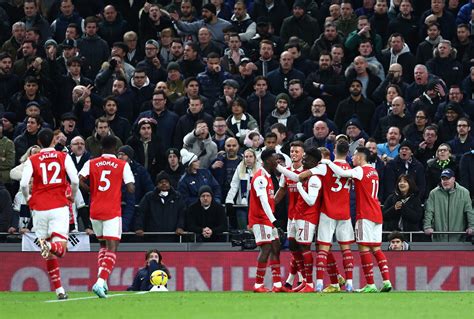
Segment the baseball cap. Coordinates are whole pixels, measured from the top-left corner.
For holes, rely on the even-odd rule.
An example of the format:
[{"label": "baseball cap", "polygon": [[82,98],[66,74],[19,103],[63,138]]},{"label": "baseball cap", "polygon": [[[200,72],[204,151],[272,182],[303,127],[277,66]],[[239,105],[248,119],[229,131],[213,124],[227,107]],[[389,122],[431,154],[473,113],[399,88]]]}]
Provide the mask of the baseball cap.
[{"label": "baseball cap", "polygon": [[448,168],[449,169],[444,169],[442,172],[440,177],[442,178],[443,177],[451,178],[455,176],[454,172],[452,171],[454,170],[452,170]]}]

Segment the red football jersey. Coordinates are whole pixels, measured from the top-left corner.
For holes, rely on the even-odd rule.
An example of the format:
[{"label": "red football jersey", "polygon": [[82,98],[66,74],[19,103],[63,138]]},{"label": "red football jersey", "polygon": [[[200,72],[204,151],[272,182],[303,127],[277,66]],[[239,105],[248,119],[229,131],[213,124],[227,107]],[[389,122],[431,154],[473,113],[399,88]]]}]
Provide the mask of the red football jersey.
[{"label": "red football jersey", "polygon": [[270,206],[273,214],[275,211],[274,192],[274,188],[272,179],[270,174],[269,174],[262,168],[260,168],[253,177],[251,181],[250,195],[249,210],[248,216],[249,220],[249,226],[251,227],[256,224],[261,224],[270,226],[274,226],[268,218],[263,208],[259,198],[258,194],[263,191],[267,194],[268,202]]},{"label": "red football jersey", "polygon": [[378,201],[379,177],[376,169],[369,165],[366,166],[361,166],[354,168],[355,172],[354,179],[356,195],[356,219],[367,219],[376,223],[383,223],[383,217],[379,200]]},{"label": "red football jersey", "polygon": [[[299,195],[296,184],[298,183],[294,181],[288,178],[287,178],[282,174],[282,178],[287,188],[288,200],[288,219],[292,220],[293,219],[295,218],[296,214],[296,205]],[[299,169],[294,169],[292,165],[291,167],[288,167],[289,170],[297,174],[301,173],[303,171],[303,167],[297,168]],[[280,186],[282,186],[281,183],[280,181]]]},{"label": "red football jersey", "polygon": [[[298,197],[296,207],[296,214],[295,219],[300,220],[304,220],[309,222],[315,225],[317,225],[319,222],[321,203],[322,202],[320,192],[319,192],[316,200],[314,205],[309,206],[301,195]],[[308,179],[302,184],[305,191],[308,192],[308,184],[311,178],[320,178],[314,174],[310,179]]]},{"label": "red football jersey", "polygon": [[[119,159],[112,155],[105,154],[100,157],[95,158],[86,163],[79,174],[85,177],[89,176],[90,182],[90,192],[91,196],[90,209],[90,218],[98,220],[108,220],[117,217],[121,217],[122,187],[122,181],[125,181],[125,183],[134,182],[133,174],[129,177],[131,173],[128,163]],[[129,173],[126,172],[126,165],[128,168]]]},{"label": "red football jersey", "polygon": [[30,208],[33,210],[49,210],[66,206],[70,203],[66,197],[66,190],[69,184],[66,177],[67,177],[65,165],[67,153],[46,149],[45,149],[40,152],[29,157],[33,170],[33,182],[31,196],[29,203]]},{"label": "red football jersey", "polygon": [[[322,203],[321,212],[326,214],[329,217],[336,220],[345,220],[350,219],[350,180],[347,178],[343,178],[339,177],[333,172],[329,166],[327,166],[326,174],[321,176],[320,177],[323,185],[322,196]],[[337,161],[333,163],[345,170],[351,169],[351,167],[348,163]]]}]

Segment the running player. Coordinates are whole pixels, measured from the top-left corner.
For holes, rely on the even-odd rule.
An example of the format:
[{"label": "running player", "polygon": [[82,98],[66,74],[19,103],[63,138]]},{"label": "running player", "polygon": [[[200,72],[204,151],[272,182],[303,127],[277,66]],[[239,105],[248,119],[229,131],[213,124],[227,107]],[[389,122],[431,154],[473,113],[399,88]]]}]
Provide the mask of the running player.
[{"label": "running player", "polygon": [[287,292],[289,291],[286,287],[282,286],[280,272],[280,263],[279,259],[280,249],[280,243],[277,228],[273,225],[276,220],[274,213],[275,209],[274,194],[274,189],[271,175],[277,166],[275,150],[266,149],[261,154],[262,166],[255,174],[251,181],[249,211],[249,225],[252,229],[256,242],[260,249],[257,261],[257,267],[256,280],[253,291],[257,293],[264,293],[270,291],[264,285],[264,280],[268,259],[270,259],[269,263],[272,273],[273,285],[272,292]]},{"label": "running player", "polygon": [[[20,189],[32,212],[33,228],[39,240],[42,255],[46,260],[47,270],[59,300],[69,298],[61,284],[60,270],[57,257],[64,257],[67,250],[67,244],[69,229],[69,204],[75,197],[78,187],[77,171],[71,158],[67,153],[56,151],[53,144],[53,131],[49,129],[42,129],[38,134],[38,143],[42,148],[40,152],[30,157],[25,163],[20,184]],[[69,185],[66,177],[69,177],[71,188],[71,194],[67,196],[66,191]],[[29,183],[32,176],[33,179],[31,198],[29,192]]]},{"label": "running player", "polygon": [[365,147],[358,147],[353,157],[353,163],[356,167],[349,170],[345,170],[330,161],[324,160],[322,161],[329,166],[334,173],[341,177],[352,178],[355,184],[356,200],[356,224],[355,229],[356,239],[359,249],[363,271],[366,279],[366,286],[357,291],[369,293],[378,291],[374,283],[373,272],[373,265],[371,253],[375,256],[383,279],[383,286],[379,292],[388,292],[392,290],[392,286],[390,280],[388,263],[384,254],[381,249],[383,217],[380,204],[378,200],[379,178],[376,170],[367,162],[371,152]]},{"label": "running player", "polygon": [[[95,294],[101,298],[106,298],[107,290],[107,280],[112,271],[116,261],[116,253],[121,237],[122,230],[121,211],[121,193],[122,181],[124,182],[129,193],[134,193],[134,177],[129,164],[125,161],[116,158],[115,154],[116,150],[116,138],[112,136],[107,136],[101,139],[102,152],[102,156],[93,159],[86,162],[79,174],[81,186],[85,189],[90,191],[91,196],[90,209],[90,217],[93,229],[100,244],[100,250],[98,256],[98,278],[92,289]],[[85,183],[88,178],[90,182],[90,187]]]}]

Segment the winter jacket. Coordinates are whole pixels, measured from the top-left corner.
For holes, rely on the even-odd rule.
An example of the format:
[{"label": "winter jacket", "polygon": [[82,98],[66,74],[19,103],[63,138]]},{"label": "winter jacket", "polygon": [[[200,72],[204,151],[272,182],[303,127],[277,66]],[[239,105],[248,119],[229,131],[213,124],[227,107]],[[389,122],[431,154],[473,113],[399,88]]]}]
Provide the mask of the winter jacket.
[{"label": "winter jacket", "polygon": [[[406,197],[394,191],[385,201],[383,207],[383,231],[420,231],[423,218],[423,210],[421,201],[418,195],[413,193]],[[402,208],[397,211],[394,207],[397,201],[402,201]]]},{"label": "winter jacket", "polygon": [[294,135],[300,132],[300,124],[296,116],[291,114],[288,108],[284,114],[278,113],[276,109],[265,119],[264,132],[269,133],[272,125],[276,123],[281,123],[286,122],[285,125],[288,130],[287,136],[290,138]]},{"label": "winter jacket", "polygon": [[[431,228],[435,231],[453,231],[464,232],[468,228],[474,228],[474,213],[471,202],[469,191],[456,182],[454,188],[448,191],[444,190],[440,185],[431,191],[425,205],[425,214],[423,224],[423,230]],[[463,241],[466,235],[433,235],[432,240],[438,242],[444,242]]]},{"label": "winter jacket", "polygon": [[247,13],[245,17],[241,20],[238,20],[233,14],[230,20],[230,22],[237,30],[239,35],[242,42],[247,42],[255,36],[256,32],[256,24],[251,18],[249,14]]},{"label": "winter jacket", "polygon": [[103,62],[108,60],[110,54],[110,50],[107,42],[97,35],[90,37],[86,35],[77,40],[77,46],[82,55],[86,60],[89,66],[90,66],[90,70],[82,70],[85,76],[91,79],[95,79],[96,76],[100,69]]},{"label": "winter jacket", "polygon": [[434,49],[434,58],[433,58],[425,63],[429,73],[436,75],[442,78],[446,84],[448,88],[453,84],[460,85],[463,79],[463,67],[461,63],[455,59],[457,53],[456,49],[452,49],[452,53],[450,57],[444,58],[439,57],[438,49]]},{"label": "winter jacket", "polygon": [[0,184],[0,232],[7,232],[9,227],[12,226],[13,211],[12,208],[12,200],[9,192],[1,182]]},{"label": "winter jacket", "polygon": [[236,170],[242,159],[241,155],[237,155],[237,159],[233,160],[228,159],[226,153],[222,154],[219,154],[213,162],[219,161],[223,161],[223,166],[219,168],[212,168],[211,164],[210,170],[212,174],[221,187],[222,194],[222,198],[225,199],[227,195],[230,188],[232,179]]},{"label": "winter jacket", "polygon": [[[86,146],[86,150],[91,153],[91,158],[99,157],[102,153],[101,141],[99,136],[94,130],[91,136],[88,137],[85,142]],[[120,139],[120,138],[116,137],[112,131],[110,131],[109,134],[115,137],[117,141],[117,149],[121,147],[123,144]]]},{"label": "winter jacket", "polygon": [[456,161],[459,161],[462,155],[473,150],[474,150],[474,138],[470,136],[469,135],[463,144],[457,135],[455,138],[449,141],[448,142],[451,148],[451,154],[452,154],[456,157]]},{"label": "winter jacket", "polygon": [[[454,172],[456,177],[460,177],[458,173],[458,166],[456,162],[454,157],[450,157],[449,162],[442,166],[439,160],[435,158],[428,160],[426,167],[426,174],[425,172],[426,180],[426,190],[427,194],[439,185],[441,176],[441,172],[445,169],[450,169]],[[464,171],[461,175],[465,175]]]},{"label": "winter jacket", "polygon": [[[75,11],[69,16],[66,16],[62,13],[59,14],[56,20],[53,21],[50,27],[51,29],[52,36],[56,41],[58,43],[62,43],[65,39],[65,35],[68,25],[72,23],[78,26],[80,31],[82,28],[83,18]],[[81,36],[82,34],[81,30],[79,36]]]},{"label": "winter jacket", "polygon": [[162,81],[166,82],[167,78],[167,73],[165,69],[164,69],[162,64],[159,69],[153,64],[151,60],[145,57],[145,59],[137,63],[136,68],[139,69],[144,69],[147,77],[148,77],[151,83],[157,83],[161,81]]},{"label": "winter jacket", "polygon": [[210,133],[207,138],[203,140],[199,140],[195,135],[194,130],[184,136],[183,143],[184,143],[183,148],[195,154],[198,158],[202,168],[208,168],[217,156],[217,146],[212,140]]},{"label": "winter jacket", "polygon": [[281,93],[287,93],[288,95],[289,82],[294,79],[299,79],[303,84],[305,80],[304,73],[294,68],[293,68],[286,73],[282,73],[281,67],[280,67],[272,71],[267,74],[267,77],[269,85],[269,89],[271,93],[277,95]]},{"label": "winter jacket", "polygon": [[98,34],[108,43],[109,47],[112,47],[113,43],[123,41],[123,35],[129,30],[129,26],[127,22],[123,19],[122,15],[118,11],[115,21],[111,22],[106,21],[105,19],[98,23]]},{"label": "winter jacket", "polygon": [[426,188],[425,171],[424,167],[416,158],[412,157],[411,162],[408,163],[408,168],[406,167],[406,163],[398,155],[392,160],[387,163],[384,174],[384,195],[383,199],[385,200],[389,195],[393,193],[396,186],[396,181],[401,174],[408,174],[412,176],[418,188],[420,198],[424,198]]},{"label": "winter jacket", "polygon": [[198,169],[197,173],[193,174],[186,172],[181,178],[178,184],[178,190],[180,194],[182,194],[185,201],[188,207],[195,203],[199,198],[198,194],[200,187],[206,185],[210,186],[213,192],[213,200],[220,204],[221,202],[221,186],[217,182],[208,169]]},{"label": "winter jacket", "polygon": [[262,97],[260,97],[253,93],[247,98],[247,107],[246,111],[254,118],[257,123],[260,132],[264,132],[264,126],[265,120],[270,113],[274,110],[275,106],[275,102],[276,96],[267,91],[267,94]]},{"label": "winter jacket", "polygon": [[[396,63],[402,65],[404,71],[402,75],[403,82],[410,83],[414,80],[413,74],[413,70],[416,64],[416,57],[411,53],[408,45],[405,43],[402,49],[398,54],[393,54],[393,50],[389,48],[382,51],[379,60],[383,67],[385,72],[388,73],[389,68],[391,64]],[[403,92],[403,88],[401,87]]]},{"label": "winter jacket", "polygon": [[231,74],[222,70],[217,73],[209,72],[206,66],[204,73],[202,72],[197,75],[197,79],[199,83],[200,93],[204,96],[209,99],[210,105],[214,105],[219,96],[222,91],[222,85],[225,80],[232,78]]},{"label": "winter jacket", "polygon": [[[223,206],[213,200],[208,210],[203,207],[198,199],[195,203],[190,206],[186,212],[186,223],[185,230],[196,233],[197,241],[202,242],[223,241],[226,239],[219,235],[228,230],[228,226],[226,214]],[[202,235],[202,230],[207,227],[212,230],[212,234],[210,238],[204,238]]]},{"label": "winter jacket", "polygon": [[343,45],[343,37],[338,33],[336,38],[332,41],[327,40],[324,36],[323,32],[314,42],[311,47],[310,54],[310,58],[314,61],[318,61],[319,59],[320,53],[324,51],[330,52],[333,45],[335,44],[339,44]]},{"label": "winter jacket", "polygon": [[154,132],[157,137],[161,138],[163,145],[163,149],[167,150],[168,148],[172,147],[173,143],[173,139],[177,122],[178,122],[179,117],[173,112],[166,109],[159,114],[158,114],[152,110],[140,113],[135,122],[133,126],[135,128],[138,122],[141,118],[152,118],[156,120],[157,124]]},{"label": "winter jacket", "polygon": [[13,141],[4,136],[0,138],[0,184],[2,183],[4,184],[9,182],[10,178],[9,174],[11,169],[15,166],[15,146]]},{"label": "winter jacket", "polygon": [[463,173],[460,174],[459,183],[468,190],[470,194],[472,199],[474,199],[474,151],[471,151],[464,154],[461,158],[459,166],[459,171]]},{"label": "winter jacket", "polygon": [[[308,44],[311,45],[320,36],[321,32],[318,20],[305,13],[302,17],[298,18],[292,15],[284,19],[281,27],[280,34],[282,39],[286,44],[291,36],[297,36]],[[308,32],[309,29],[312,32]]]},{"label": "winter jacket", "polygon": [[346,99],[341,101],[337,107],[336,113],[334,119],[335,124],[339,128],[343,128],[349,119],[356,117],[359,119],[365,131],[368,132],[370,131],[370,121],[375,110],[375,106],[373,102],[364,98],[361,94],[361,97],[359,101],[354,100],[351,96]]},{"label": "winter jacket", "polygon": [[178,121],[175,131],[174,136],[174,142],[173,147],[181,148],[184,142],[183,141],[184,137],[195,128],[196,121],[201,119],[206,122],[210,131],[212,131],[213,125],[213,117],[206,112],[202,111],[196,114],[190,113],[189,108],[185,115],[181,116]]},{"label": "winter jacket", "polygon": [[244,113],[240,121],[240,130],[237,125],[237,121],[235,120],[233,115],[229,116],[226,121],[228,128],[232,133],[238,140],[241,146],[243,144],[246,136],[249,131],[259,128],[257,122],[253,117],[253,116],[248,113]]}]

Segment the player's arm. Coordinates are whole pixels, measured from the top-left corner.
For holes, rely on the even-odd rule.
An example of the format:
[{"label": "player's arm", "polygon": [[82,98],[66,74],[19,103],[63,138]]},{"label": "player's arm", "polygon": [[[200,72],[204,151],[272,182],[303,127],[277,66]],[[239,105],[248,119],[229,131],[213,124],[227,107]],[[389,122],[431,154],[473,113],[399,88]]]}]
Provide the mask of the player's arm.
[{"label": "player's arm", "polygon": [[266,179],[261,176],[255,178],[253,185],[253,186],[260,201],[263,209],[269,220],[270,220],[273,224],[276,219],[268,202],[268,198],[267,194],[266,189],[268,183]]},{"label": "player's arm", "polygon": [[87,192],[91,191],[90,190],[90,189],[86,182],[90,173],[90,161],[88,160],[84,165],[80,172],[79,173],[79,181],[81,189],[82,189]]},{"label": "player's arm", "polygon": [[297,189],[301,196],[307,204],[311,206],[315,204],[319,191],[321,188],[321,182],[319,178],[315,176],[311,176],[308,182],[308,192],[305,191],[301,182],[297,182]]},{"label": "player's arm", "polygon": [[70,156],[66,154],[65,163],[65,168],[70,181],[72,193],[71,191],[71,197],[74,199],[76,196],[78,190],[79,184],[79,180],[78,173],[74,164]]},{"label": "player's arm", "polygon": [[289,170],[281,165],[277,165],[277,170],[282,174],[289,179],[293,181],[298,182],[298,174],[295,173],[290,170]]},{"label": "player's arm", "polygon": [[[357,168],[345,170],[340,167],[331,161],[324,159],[320,162],[323,162],[329,166],[334,173],[340,177],[347,178],[354,178],[361,179],[361,177],[362,169],[358,166]],[[360,174],[360,178],[358,177]],[[359,168],[360,168],[360,172],[359,169]]]},{"label": "player's arm", "polygon": [[318,165],[314,167],[309,170],[305,171],[300,174],[299,175],[299,181],[303,182],[304,181],[313,175],[316,175],[325,176],[327,171],[327,167],[325,164],[321,163],[318,164]]},{"label": "player's arm", "polygon": [[285,197],[287,190],[285,176],[283,175],[280,176],[279,184],[279,188],[276,193],[275,196],[275,205],[279,205],[277,204]]},{"label": "player's arm", "polygon": [[33,174],[33,169],[31,161],[28,159],[25,163],[22,174],[22,177],[20,181],[20,189],[23,195],[25,200],[28,202],[29,198],[29,183]]},{"label": "player's arm", "polygon": [[128,163],[126,163],[124,167],[123,176],[123,180],[126,186],[128,194],[129,193],[134,193],[135,191],[135,187],[134,185],[135,181],[134,176]]}]

